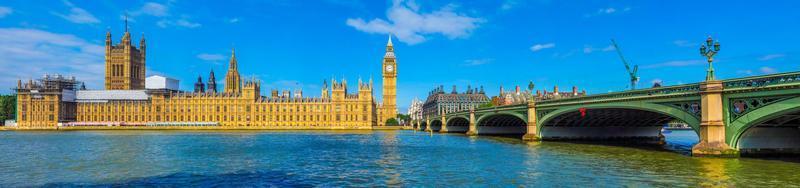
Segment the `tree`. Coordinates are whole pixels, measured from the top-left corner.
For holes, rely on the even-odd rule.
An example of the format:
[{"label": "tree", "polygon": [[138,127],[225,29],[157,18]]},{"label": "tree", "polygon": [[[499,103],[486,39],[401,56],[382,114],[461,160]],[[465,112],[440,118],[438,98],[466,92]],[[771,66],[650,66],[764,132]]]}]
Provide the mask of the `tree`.
[{"label": "tree", "polygon": [[391,119],[386,120],[385,125],[388,126],[395,126],[399,125],[398,121],[394,118],[389,118]]},{"label": "tree", "polygon": [[8,95],[4,96],[0,96],[0,125],[4,124],[5,120],[10,120],[15,119],[16,111],[16,96],[14,95]]},{"label": "tree", "polygon": [[401,122],[407,123],[410,122],[410,115],[402,114],[397,114],[397,119]]}]

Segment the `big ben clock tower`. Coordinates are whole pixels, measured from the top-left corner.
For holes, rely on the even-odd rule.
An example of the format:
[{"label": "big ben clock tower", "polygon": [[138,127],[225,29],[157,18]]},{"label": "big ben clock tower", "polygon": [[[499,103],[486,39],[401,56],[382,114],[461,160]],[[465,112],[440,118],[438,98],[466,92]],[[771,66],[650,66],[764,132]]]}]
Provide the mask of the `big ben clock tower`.
[{"label": "big ben clock tower", "polygon": [[397,113],[396,98],[396,90],[397,68],[397,64],[396,59],[394,53],[392,41],[390,36],[386,48],[386,52],[383,61],[382,65],[383,85],[383,107],[382,111],[383,117],[382,122],[379,122],[379,124],[384,124],[388,119],[392,118],[396,118]]}]

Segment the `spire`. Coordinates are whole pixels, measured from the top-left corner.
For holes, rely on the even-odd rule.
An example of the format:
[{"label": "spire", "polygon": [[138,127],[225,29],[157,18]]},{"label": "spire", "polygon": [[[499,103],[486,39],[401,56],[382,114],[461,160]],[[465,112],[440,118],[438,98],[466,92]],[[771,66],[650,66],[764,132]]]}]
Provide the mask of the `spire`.
[{"label": "spire", "polygon": [[235,48],[232,48],[232,55],[230,61],[230,69],[234,70],[237,69],[238,69],[237,62],[238,64],[235,54]]},{"label": "spire", "polygon": [[211,70],[210,73],[209,78],[207,84],[207,91],[209,92],[216,93],[217,91],[216,83],[215,78],[215,76],[213,70]]},{"label": "spire", "polygon": [[126,12],[124,19],[125,27],[125,32],[128,33],[128,17]]},{"label": "spire", "polygon": [[393,35],[389,34],[389,38],[387,44],[387,46],[393,46],[392,40],[392,36]]}]

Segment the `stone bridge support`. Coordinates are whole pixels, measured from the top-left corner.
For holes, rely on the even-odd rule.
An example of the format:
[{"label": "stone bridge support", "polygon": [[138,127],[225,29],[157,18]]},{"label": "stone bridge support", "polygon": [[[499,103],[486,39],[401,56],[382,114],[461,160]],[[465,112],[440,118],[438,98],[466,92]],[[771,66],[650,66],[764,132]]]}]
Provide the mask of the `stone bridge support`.
[{"label": "stone bridge support", "polygon": [[536,114],[535,101],[533,100],[529,100],[527,108],[527,127],[526,134],[521,138],[525,141],[539,141],[540,139],[537,128],[537,119]]},{"label": "stone bridge support", "polygon": [[470,109],[469,118],[469,122],[468,131],[466,134],[470,136],[478,135],[476,122],[475,120],[475,116],[474,109]]},{"label": "stone bridge support", "polygon": [[442,119],[440,120],[442,124],[440,129],[439,132],[441,133],[445,133],[449,132],[447,126],[447,119],[445,114],[443,113],[442,113],[440,118]]},{"label": "stone bridge support", "polygon": [[709,80],[700,84],[701,104],[701,118],[699,139],[699,143],[692,148],[692,156],[713,156],[734,157],[738,156],[738,151],[730,147],[726,142],[725,123],[724,119],[722,97],[723,85],[722,81]]},{"label": "stone bridge support", "polygon": [[432,131],[430,132],[434,131],[431,129],[431,122],[430,117],[429,115],[426,119],[426,125],[424,130],[422,131]]}]

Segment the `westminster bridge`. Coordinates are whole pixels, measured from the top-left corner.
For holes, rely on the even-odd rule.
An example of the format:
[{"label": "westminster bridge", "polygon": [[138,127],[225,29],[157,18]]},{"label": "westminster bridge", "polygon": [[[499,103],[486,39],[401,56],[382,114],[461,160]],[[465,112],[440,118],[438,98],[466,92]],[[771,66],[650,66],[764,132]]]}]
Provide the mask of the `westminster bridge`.
[{"label": "westminster bridge", "polygon": [[415,129],[444,133],[449,132],[459,132],[471,135],[522,135],[522,139],[531,141],[548,140],[602,140],[617,139],[641,141],[663,141],[662,128],[666,123],[677,121],[684,122],[698,134],[699,142],[691,149],[694,156],[737,156],[741,153],[800,154],[800,71],[768,75],[722,80],[714,80],[697,83],[584,96],[571,98],[531,100],[524,104],[479,108],[467,111],[446,113],[436,116],[426,117],[424,121],[414,123]]}]

